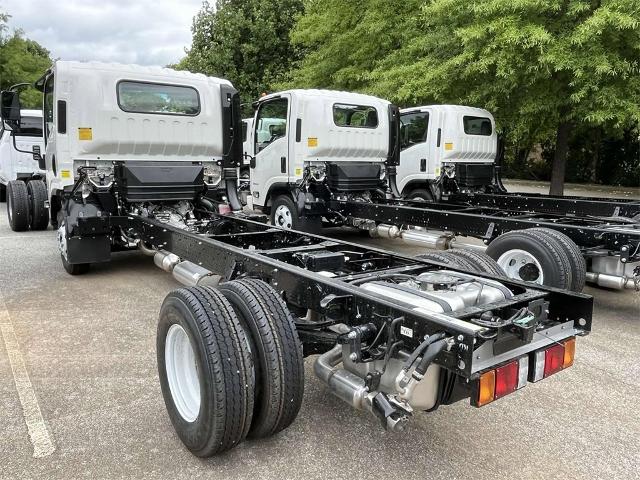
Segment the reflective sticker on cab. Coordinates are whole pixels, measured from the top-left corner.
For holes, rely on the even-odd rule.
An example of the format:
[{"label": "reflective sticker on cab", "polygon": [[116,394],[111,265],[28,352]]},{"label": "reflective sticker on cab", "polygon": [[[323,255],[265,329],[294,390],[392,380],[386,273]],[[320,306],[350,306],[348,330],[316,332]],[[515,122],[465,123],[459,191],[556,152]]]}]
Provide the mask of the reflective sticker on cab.
[{"label": "reflective sticker on cab", "polygon": [[78,136],[79,140],[92,140],[92,128],[84,128],[80,127],[82,128],[78,128]]}]

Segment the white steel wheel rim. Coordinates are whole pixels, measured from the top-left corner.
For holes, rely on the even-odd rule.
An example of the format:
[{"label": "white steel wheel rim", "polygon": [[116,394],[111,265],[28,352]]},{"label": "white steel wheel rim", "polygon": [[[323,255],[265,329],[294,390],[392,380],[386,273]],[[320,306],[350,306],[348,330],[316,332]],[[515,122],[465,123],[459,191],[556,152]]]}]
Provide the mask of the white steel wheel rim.
[{"label": "white steel wheel rim", "polygon": [[[544,281],[544,275],[542,267],[536,257],[529,252],[519,249],[514,249],[505,252],[497,260],[498,265],[503,269],[509,278],[520,280],[542,285]],[[522,278],[521,273],[521,269],[524,267],[537,269],[537,278],[533,280]]]},{"label": "white steel wheel rim", "polygon": [[200,384],[194,351],[188,335],[182,326],[174,323],[168,330],[165,343],[165,365],[168,382],[173,402],[178,412],[186,422],[194,422],[198,416],[201,403]]},{"label": "white steel wheel rim", "polygon": [[275,211],[274,218],[276,226],[282,227],[288,229],[292,229],[293,223],[293,219],[291,211],[286,205],[279,205]]}]

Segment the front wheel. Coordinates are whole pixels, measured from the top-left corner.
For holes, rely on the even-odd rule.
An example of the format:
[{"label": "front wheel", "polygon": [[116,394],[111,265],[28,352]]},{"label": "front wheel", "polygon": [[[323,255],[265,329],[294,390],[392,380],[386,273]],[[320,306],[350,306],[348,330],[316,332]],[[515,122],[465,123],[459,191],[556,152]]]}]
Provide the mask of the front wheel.
[{"label": "front wheel", "polygon": [[405,196],[407,200],[415,201],[428,202],[433,202],[434,200],[433,196],[429,190],[425,189],[414,189]]},{"label": "front wheel", "polygon": [[321,226],[321,218],[317,216],[312,217],[300,216],[297,208],[292,198],[288,195],[279,195],[273,202],[271,209],[271,224],[278,227],[289,230],[297,230],[309,233],[319,233]]}]

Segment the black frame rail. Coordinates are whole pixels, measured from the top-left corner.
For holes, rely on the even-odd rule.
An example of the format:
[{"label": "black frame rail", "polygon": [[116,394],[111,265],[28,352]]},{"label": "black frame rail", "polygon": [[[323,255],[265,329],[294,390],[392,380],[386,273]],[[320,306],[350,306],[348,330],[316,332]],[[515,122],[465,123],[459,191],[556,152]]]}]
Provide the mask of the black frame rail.
[{"label": "black frame rail", "polygon": [[476,207],[443,203],[429,203],[426,207],[423,202],[396,200],[384,200],[374,203],[332,200],[331,208],[345,217],[361,218],[398,226],[417,226],[439,230],[445,230],[460,235],[472,236],[490,242],[498,236],[509,231],[540,227],[549,228],[567,234],[582,250],[585,255],[601,255],[603,249],[619,255],[626,261],[640,259],[640,224],[624,219],[617,220],[536,213],[528,213],[520,211],[488,207]]},{"label": "black frame rail", "polygon": [[507,210],[515,210],[531,212],[570,215],[582,217],[621,217],[632,218],[640,213],[640,200],[634,199],[586,197],[576,196],[559,196],[531,193],[509,192],[505,193],[457,193],[448,195],[441,200],[446,203],[463,204],[480,207],[492,207]]},{"label": "black frame rail", "polygon": [[[279,229],[251,220],[212,215],[210,220],[200,220],[201,224],[223,220],[236,223],[235,233],[213,235],[184,230],[147,217],[133,216],[116,216],[97,218],[80,218],[76,234],[86,238],[119,227],[157,249],[170,252],[221,275],[226,281],[247,276],[266,280],[279,292],[290,306],[313,310],[338,323],[358,325],[370,322],[381,326],[382,319],[401,319],[400,324],[412,328],[417,335],[404,344],[409,348],[416,348],[424,335],[443,332],[456,339],[456,346],[449,351],[443,351],[434,362],[470,380],[478,375],[473,372],[473,351],[477,337],[483,329],[467,320],[488,309],[519,308],[532,302],[549,302],[548,322],[555,325],[573,321],[574,329],[588,333],[591,328],[593,297],[546,287],[532,289],[529,284],[502,278],[498,280],[514,293],[512,298],[497,303],[444,314],[417,312],[409,306],[379,297],[351,282],[367,277],[372,281],[389,274],[415,274],[436,269],[453,269],[449,266],[320,236]],[[328,250],[365,253],[382,262],[385,266],[376,270],[331,278],[289,262],[293,253]],[[473,274],[490,279],[491,275]]]}]

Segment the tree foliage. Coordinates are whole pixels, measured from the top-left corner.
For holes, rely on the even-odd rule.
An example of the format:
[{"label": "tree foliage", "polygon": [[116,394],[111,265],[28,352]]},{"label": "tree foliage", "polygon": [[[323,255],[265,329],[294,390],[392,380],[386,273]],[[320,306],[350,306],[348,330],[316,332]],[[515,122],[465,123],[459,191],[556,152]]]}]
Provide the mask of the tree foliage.
[{"label": "tree foliage", "polygon": [[446,0],[387,2],[380,0],[307,0],[305,13],[294,29],[291,39],[310,53],[289,76],[291,85],[330,87],[364,91],[388,98],[401,105],[433,103],[457,103],[484,107],[495,114],[499,124],[513,142],[529,144],[550,141],[555,147],[552,188],[560,194],[570,134],[574,128],[599,126],[620,132],[638,126],[640,119],[640,0],[496,0],[474,1]]},{"label": "tree foliage", "polygon": [[289,35],[297,15],[302,9],[302,0],[281,0],[274,2],[267,0],[218,0],[214,7],[206,1],[194,20],[192,28],[193,36],[193,43],[185,58],[175,67],[229,79],[241,93],[244,102],[253,101],[290,69],[293,62],[300,58],[300,51],[289,42]]},{"label": "tree foliage", "polygon": [[[20,30],[11,34],[7,33],[7,21],[9,16],[0,12],[0,89],[5,89],[19,83],[31,83],[38,79],[51,64],[51,60],[48,51],[35,41],[25,38]],[[41,108],[41,94],[33,89],[21,90],[22,105],[26,108]]]}]

